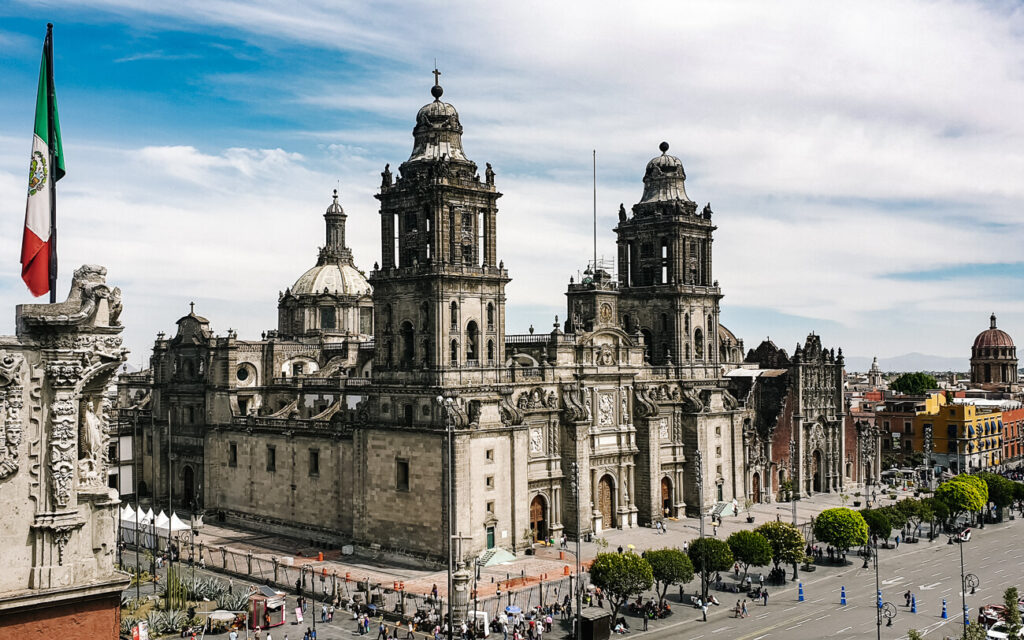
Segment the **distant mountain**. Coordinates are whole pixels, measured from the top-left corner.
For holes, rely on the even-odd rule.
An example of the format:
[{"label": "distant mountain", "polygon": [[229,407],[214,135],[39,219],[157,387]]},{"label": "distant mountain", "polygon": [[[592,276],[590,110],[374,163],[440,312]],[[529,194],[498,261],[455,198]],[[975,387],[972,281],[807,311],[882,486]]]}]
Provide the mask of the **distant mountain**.
[{"label": "distant mountain", "polygon": [[[883,371],[892,372],[925,371],[934,371],[943,372],[947,371],[962,372],[969,371],[969,358],[944,357],[914,352],[889,358],[879,358],[879,366]],[[850,356],[846,358],[846,371],[866,372],[871,368],[872,357]]]}]

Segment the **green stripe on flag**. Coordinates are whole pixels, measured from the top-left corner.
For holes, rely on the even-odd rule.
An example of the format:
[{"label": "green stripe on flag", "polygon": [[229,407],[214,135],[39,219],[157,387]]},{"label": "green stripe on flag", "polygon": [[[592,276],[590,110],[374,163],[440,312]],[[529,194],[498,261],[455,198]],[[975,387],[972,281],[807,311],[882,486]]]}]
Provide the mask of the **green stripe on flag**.
[{"label": "green stripe on flag", "polygon": [[[45,48],[41,64],[37,95],[34,131],[39,138],[45,142],[55,157],[56,163],[56,168],[54,172],[54,181],[60,180],[65,174],[65,168],[56,100],[52,71],[47,63]],[[53,100],[53,128],[55,140],[50,140],[49,113],[50,100]]]}]

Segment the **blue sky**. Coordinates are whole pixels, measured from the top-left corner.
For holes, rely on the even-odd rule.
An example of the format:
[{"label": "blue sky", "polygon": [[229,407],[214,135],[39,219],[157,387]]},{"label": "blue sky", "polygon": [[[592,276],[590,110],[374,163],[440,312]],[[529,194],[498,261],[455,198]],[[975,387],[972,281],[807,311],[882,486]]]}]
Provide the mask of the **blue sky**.
[{"label": "blue sky", "polygon": [[492,162],[500,191],[499,254],[510,270],[508,331],[547,330],[556,313],[564,315],[564,286],[590,255],[591,211],[590,152],[598,152],[599,252],[612,257],[617,204],[638,201],[644,165],[664,139],[686,165],[688,194],[716,210],[715,275],[724,289],[722,320],[752,348],[767,335],[788,349],[812,329],[849,354],[891,356],[913,351],[966,358],[972,340],[994,310],[1010,335],[1024,335],[1021,210],[1024,201],[1024,13],[1017,2],[866,2],[850,8],[811,2],[759,3],[389,3],[182,1],[169,3],[98,0],[81,2],[9,2],[0,6],[0,251],[1,332],[13,332],[13,305],[30,299],[17,274],[35,84],[46,21],[55,22],[57,86],[68,169],[59,197],[63,297],[73,267],[86,262],[107,265],[110,281],[124,289],[126,338],[137,364],[158,330],[171,331],[191,299],[220,333],[230,327],[251,338],[276,324],[276,295],[313,264],[331,189],[340,186],[356,262],[368,269],[380,255],[375,189],[384,163],[396,166],[409,155],[414,112],[428,99],[435,57],[446,96],[460,111],[467,154],[478,163]]}]

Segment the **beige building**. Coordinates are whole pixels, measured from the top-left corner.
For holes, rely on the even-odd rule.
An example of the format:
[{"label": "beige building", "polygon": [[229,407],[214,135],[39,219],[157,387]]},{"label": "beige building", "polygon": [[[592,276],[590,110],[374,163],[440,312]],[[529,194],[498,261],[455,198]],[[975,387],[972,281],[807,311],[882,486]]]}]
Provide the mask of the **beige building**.
[{"label": "beige building", "polygon": [[[339,543],[376,544],[417,554],[444,555],[448,538],[448,482],[453,484],[452,533],[465,537],[465,555],[478,555],[496,547],[516,552],[534,539],[648,525],[667,516],[679,517],[747,496],[750,479],[743,435],[755,416],[748,386],[736,385],[726,372],[760,365],[743,363],[743,343],[719,323],[720,289],[712,274],[712,211],[688,199],[682,162],[663,149],[646,167],[641,200],[629,211],[620,209],[618,278],[593,264],[582,281],[568,283],[566,317],[545,334],[508,335],[505,328],[507,270],[498,252],[499,191],[489,163],[482,172],[462,149],[460,116],[435,85],[433,98],[416,116],[412,154],[394,173],[385,166],[379,193],[382,260],[364,279],[344,241],[344,219],[336,199],[326,214],[328,245],[316,267],[280,296],[278,328],[253,341],[214,333],[208,321],[192,312],[181,318],[175,336],[157,338],[149,374],[127,378],[121,396],[147,399],[153,418],[146,430],[141,495],[207,510],[208,515],[264,529]],[[703,455],[700,479],[695,461],[698,450]]]}]

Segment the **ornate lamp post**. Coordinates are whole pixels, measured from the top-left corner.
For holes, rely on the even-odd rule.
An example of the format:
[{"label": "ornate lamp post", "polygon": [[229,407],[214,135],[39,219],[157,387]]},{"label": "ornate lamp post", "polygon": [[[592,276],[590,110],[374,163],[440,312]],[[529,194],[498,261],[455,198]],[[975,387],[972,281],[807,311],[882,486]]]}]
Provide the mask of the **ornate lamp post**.
[{"label": "ornate lamp post", "polygon": [[[791,495],[792,517],[794,529],[798,526],[797,519],[797,507],[796,503],[797,497],[797,488],[795,484],[796,470],[797,463],[795,450],[796,446],[795,440],[791,438],[789,446],[790,483],[792,487]],[[799,577],[798,572],[798,563],[794,560],[793,567],[793,581],[797,581]]]},{"label": "ornate lamp post", "polygon": [[969,623],[968,610],[966,604],[966,596],[968,587],[973,595],[980,584],[979,578],[975,574],[967,573],[966,575],[964,570],[963,545],[967,542],[961,538],[957,541],[960,547],[961,587],[963,614],[963,618],[964,638],[966,636]]},{"label": "ornate lamp post", "polygon": [[[703,483],[704,481],[701,450],[697,449],[694,455],[695,472],[697,477],[698,491],[699,537],[702,540],[705,536],[703,505]],[[702,611],[703,621],[706,622],[706,604],[708,595],[707,591],[708,585],[706,556],[702,556],[701,569],[702,605]],[[702,552],[705,545],[701,542]]]},{"label": "ornate lamp post", "polygon": [[454,623],[452,598],[454,589],[453,582],[453,548],[454,540],[453,513],[454,509],[453,458],[453,450],[452,433],[453,421],[451,417],[451,406],[454,400],[438,395],[435,400],[442,410],[447,435],[446,442],[448,472],[446,534],[448,542],[447,598],[448,631],[447,635],[448,640],[452,640]]},{"label": "ornate lamp post", "polygon": [[927,489],[932,489],[933,482],[932,481],[933,475],[931,461],[931,457],[933,445],[933,426],[929,424],[924,426],[924,430],[923,434],[924,440],[923,442],[925,451],[926,461],[926,471]]},{"label": "ornate lamp post", "polygon": [[573,637],[578,639],[580,632],[580,621],[582,601],[582,587],[580,569],[580,558],[581,530],[579,508],[579,468],[577,462],[572,462],[570,466],[571,478],[571,482],[570,486],[575,502],[576,536],[575,544],[576,548],[575,554],[576,576],[575,594],[574,592],[576,605]]}]

